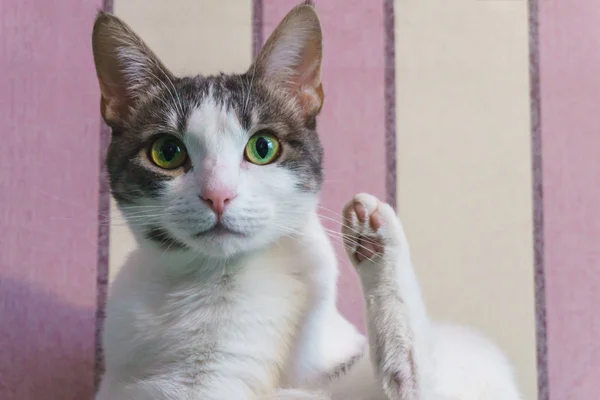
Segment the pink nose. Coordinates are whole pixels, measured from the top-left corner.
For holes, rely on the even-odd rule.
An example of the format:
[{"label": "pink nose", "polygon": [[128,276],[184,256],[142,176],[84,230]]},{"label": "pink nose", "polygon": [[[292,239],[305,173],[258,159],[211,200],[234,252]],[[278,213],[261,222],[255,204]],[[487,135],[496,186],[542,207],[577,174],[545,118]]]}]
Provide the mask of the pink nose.
[{"label": "pink nose", "polygon": [[236,195],[230,190],[222,189],[218,189],[216,190],[205,190],[200,197],[202,201],[210,207],[217,215],[221,215],[224,211],[226,206]]}]

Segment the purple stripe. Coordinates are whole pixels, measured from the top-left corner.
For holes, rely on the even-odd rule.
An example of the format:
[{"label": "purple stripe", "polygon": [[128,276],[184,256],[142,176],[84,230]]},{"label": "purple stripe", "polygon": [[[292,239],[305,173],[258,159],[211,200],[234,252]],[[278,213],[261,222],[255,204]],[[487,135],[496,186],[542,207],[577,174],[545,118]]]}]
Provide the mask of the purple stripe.
[{"label": "purple stripe", "polygon": [[533,178],[533,210],[535,273],[536,323],[537,353],[538,392],[538,400],[549,400],[548,383],[547,344],[546,335],[546,300],[544,266],[544,229],[542,151],[540,116],[540,106],[539,47],[538,16],[538,5],[537,0],[529,0],[529,35],[530,57],[530,90],[531,112]]},{"label": "purple stripe", "polygon": [[103,0],[103,4],[102,7],[103,11],[107,12],[112,13],[114,9],[114,1],[112,0]]},{"label": "purple stripe", "polygon": [[387,168],[386,175],[386,201],[395,207],[397,206],[396,169],[396,101],[395,78],[395,19],[394,0],[383,0],[384,14],[385,42],[384,54],[385,60],[384,80],[385,82],[385,119],[386,141],[386,164]]},{"label": "purple stripe", "polygon": [[[98,234],[98,253],[97,276],[97,302],[96,319],[95,342],[95,387],[97,389],[104,370],[104,362],[101,338],[103,325],[105,317],[105,309],[107,297],[109,273],[109,245],[110,223],[110,191],[106,166],[104,161],[110,140],[110,129],[102,120],[100,123],[100,165],[99,188],[99,204],[98,213],[99,217]],[[113,12],[113,0],[103,0],[103,10],[106,12]]]},{"label": "purple stripe", "polygon": [[263,0],[253,0],[252,15],[253,26],[252,31],[252,49],[253,59],[257,56],[262,47],[263,43]]}]

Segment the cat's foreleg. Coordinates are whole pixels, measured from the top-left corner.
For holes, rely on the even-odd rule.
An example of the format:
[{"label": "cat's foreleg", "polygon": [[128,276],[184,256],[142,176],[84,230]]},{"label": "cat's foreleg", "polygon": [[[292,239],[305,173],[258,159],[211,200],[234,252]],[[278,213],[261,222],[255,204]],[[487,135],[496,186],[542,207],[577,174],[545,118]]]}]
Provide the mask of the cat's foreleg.
[{"label": "cat's foreleg", "polygon": [[429,356],[431,329],[416,277],[411,263],[408,245],[401,224],[392,207],[367,194],[358,194],[344,208],[344,224],[342,229],[346,251],[358,274],[364,296],[371,359],[377,375],[387,396],[394,400],[420,400],[431,398],[427,392],[431,386],[428,382]]}]

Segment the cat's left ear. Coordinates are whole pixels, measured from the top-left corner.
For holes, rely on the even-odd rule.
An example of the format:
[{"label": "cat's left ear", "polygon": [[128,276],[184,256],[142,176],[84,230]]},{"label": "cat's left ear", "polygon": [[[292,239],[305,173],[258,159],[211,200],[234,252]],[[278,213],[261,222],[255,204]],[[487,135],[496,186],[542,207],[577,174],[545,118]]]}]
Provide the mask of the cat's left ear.
[{"label": "cat's left ear", "polygon": [[321,80],[322,40],[322,32],[319,19],[312,2],[308,1],[291,10],[271,35],[264,46],[251,69],[256,68],[255,72],[268,82],[286,90],[296,98],[306,117],[313,117],[318,114],[323,104],[324,96]]},{"label": "cat's left ear", "polygon": [[110,126],[118,126],[128,121],[132,109],[140,99],[147,95],[153,86],[171,84],[173,76],[157,57],[147,46],[140,37],[135,34],[129,26],[116,17],[100,11],[95,21],[92,37],[92,45],[94,58],[101,94],[101,112],[104,119]]}]

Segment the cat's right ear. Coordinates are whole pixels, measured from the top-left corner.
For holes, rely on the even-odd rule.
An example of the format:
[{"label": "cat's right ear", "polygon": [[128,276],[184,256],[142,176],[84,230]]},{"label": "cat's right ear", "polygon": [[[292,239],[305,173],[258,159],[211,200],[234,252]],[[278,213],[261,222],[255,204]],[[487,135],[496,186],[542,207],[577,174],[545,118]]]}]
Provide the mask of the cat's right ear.
[{"label": "cat's right ear", "polygon": [[109,126],[121,126],[129,118],[131,109],[140,98],[154,85],[172,80],[173,76],[162,64],[156,56],[136,34],[132,31],[130,27],[115,16],[100,11],[95,20],[92,38],[92,45],[95,65],[101,92],[101,114]]},{"label": "cat's right ear", "polygon": [[264,79],[285,90],[295,99],[306,117],[313,117],[318,114],[322,106],[324,97],[321,81],[322,43],[322,34],[320,22],[312,1],[306,1],[290,11],[274,31],[265,44],[251,69],[252,73],[257,73]]}]

